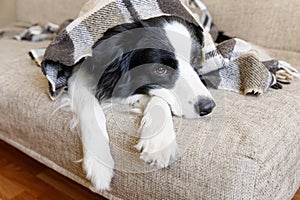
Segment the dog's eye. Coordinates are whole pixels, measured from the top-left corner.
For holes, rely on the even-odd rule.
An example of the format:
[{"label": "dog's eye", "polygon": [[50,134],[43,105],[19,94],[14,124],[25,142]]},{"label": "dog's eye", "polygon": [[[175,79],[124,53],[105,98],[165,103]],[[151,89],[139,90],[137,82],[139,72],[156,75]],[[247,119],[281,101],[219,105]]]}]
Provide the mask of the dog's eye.
[{"label": "dog's eye", "polygon": [[166,68],[160,67],[156,69],[155,72],[160,75],[166,74],[168,70]]}]

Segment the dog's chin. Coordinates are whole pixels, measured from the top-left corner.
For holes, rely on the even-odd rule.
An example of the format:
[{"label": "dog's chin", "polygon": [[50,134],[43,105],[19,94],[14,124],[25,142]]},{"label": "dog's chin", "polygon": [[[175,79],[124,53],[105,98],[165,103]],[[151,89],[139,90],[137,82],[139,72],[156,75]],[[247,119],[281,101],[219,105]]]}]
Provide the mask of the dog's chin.
[{"label": "dog's chin", "polygon": [[174,116],[183,118],[188,119],[196,119],[203,118],[198,114],[200,113],[196,113],[194,110],[196,109],[192,108],[194,109],[185,109],[185,112],[177,111],[179,110],[172,109],[171,105],[170,108],[171,106],[171,111]]},{"label": "dog's chin", "polygon": [[190,103],[194,101],[185,99],[184,101],[180,101],[181,99],[176,96],[173,91],[167,89],[161,88],[162,89],[157,89],[149,90],[151,91],[147,94],[150,96],[154,96],[158,97],[162,99],[169,105],[170,109],[171,112],[173,116],[180,117],[188,119],[197,119],[202,118],[202,117],[199,112],[195,109],[195,105],[192,103]]},{"label": "dog's chin", "polygon": [[196,114],[188,113],[183,113],[181,117],[187,119],[198,119],[203,118],[203,117],[195,113]]},{"label": "dog's chin", "polygon": [[[178,98],[165,98],[169,96],[165,96],[160,98],[164,99],[168,104],[173,116],[179,117],[187,119],[198,119],[206,117],[211,115],[212,109],[213,111],[214,106],[209,109],[205,112],[205,110],[200,110],[202,111],[197,110],[197,105],[191,101],[178,102]],[[169,97],[172,96],[171,94]]]}]

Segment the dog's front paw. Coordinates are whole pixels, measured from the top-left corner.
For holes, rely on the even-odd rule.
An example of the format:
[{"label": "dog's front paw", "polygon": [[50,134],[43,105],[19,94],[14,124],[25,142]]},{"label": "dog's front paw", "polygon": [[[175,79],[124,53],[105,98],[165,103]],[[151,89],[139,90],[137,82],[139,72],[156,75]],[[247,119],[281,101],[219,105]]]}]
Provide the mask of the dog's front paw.
[{"label": "dog's front paw", "polygon": [[168,166],[171,162],[175,160],[177,153],[177,145],[175,137],[175,134],[172,129],[171,132],[165,132],[163,131],[156,135],[152,137],[146,138],[141,138],[138,144],[135,146],[137,150],[141,151],[141,155],[140,158],[150,165],[154,165],[160,168],[164,168]]},{"label": "dog's front paw", "polygon": [[104,164],[99,160],[91,155],[88,155],[87,157],[86,155],[83,161],[83,169],[85,170],[87,178],[90,180],[97,191],[109,190],[110,188],[110,183],[113,176],[113,168],[109,166]]}]

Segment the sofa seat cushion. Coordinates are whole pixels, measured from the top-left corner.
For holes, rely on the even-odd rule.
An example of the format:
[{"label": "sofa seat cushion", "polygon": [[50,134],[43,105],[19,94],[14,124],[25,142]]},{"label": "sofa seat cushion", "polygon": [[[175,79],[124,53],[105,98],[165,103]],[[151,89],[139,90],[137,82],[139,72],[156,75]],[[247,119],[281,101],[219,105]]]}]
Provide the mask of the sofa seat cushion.
[{"label": "sofa seat cushion", "polygon": [[[115,175],[112,182],[111,191],[99,194],[111,199],[263,199],[290,199],[300,184],[300,91],[300,80],[295,80],[293,84],[285,86],[283,90],[270,90],[264,95],[260,97],[244,96],[230,92],[211,90],[218,106],[210,116],[200,120],[187,120],[173,117],[177,132],[178,142],[182,150],[179,158],[170,166],[165,169],[158,170],[148,166],[138,159],[138,153],[134,150],[133,146],[137,141],[138,116],[128,113],[127,106],[116,106],[106,109],[108,130],[111,140],[111,148],[116,164]],[[47,95],[47,81],[40,70],[29,58],[27,54],[30,49],[44,47],[50,42],[35,43],[15,41],[4,37],[0,42],[0,92],[1,96],[0,107],[0,138],[53,169],[85,186],[90,188],[90,184],[86,179],[80,163],[76,162],[82,158],[82,153],[78,129],[72,132],[68,129],[73,115],[66,109],[57,110],[60,101],[52,102]],[[281,56],[281,60],[287,58],[294,64],[300,62],[300,53],[274,50],[271,52]]]}]

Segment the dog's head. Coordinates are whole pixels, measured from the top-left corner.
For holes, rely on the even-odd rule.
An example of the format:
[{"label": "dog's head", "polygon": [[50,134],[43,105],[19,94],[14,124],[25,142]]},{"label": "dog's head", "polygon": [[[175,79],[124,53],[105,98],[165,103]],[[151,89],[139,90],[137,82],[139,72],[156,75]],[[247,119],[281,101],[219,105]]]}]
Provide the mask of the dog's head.
[{"label": "dog's head", "polygon": [[137,94],[143,94],[160,97],[168,103],[174,115],[190,118],[197,118],[209,114],[215,106],[215,104],[210,93],[200,79],[195,69],[200,66],[203,58],[201,50],[203,46],[203,35],[202,28],[177,17],[166,17],[166,16],[120,25],[108,30],[100,40],[94,45],[92,58],[93,64],[93,70],[97,72],[95,78],[100,77],[96,91],[96,95],[98,99],[113,98],[125,98]]}]

